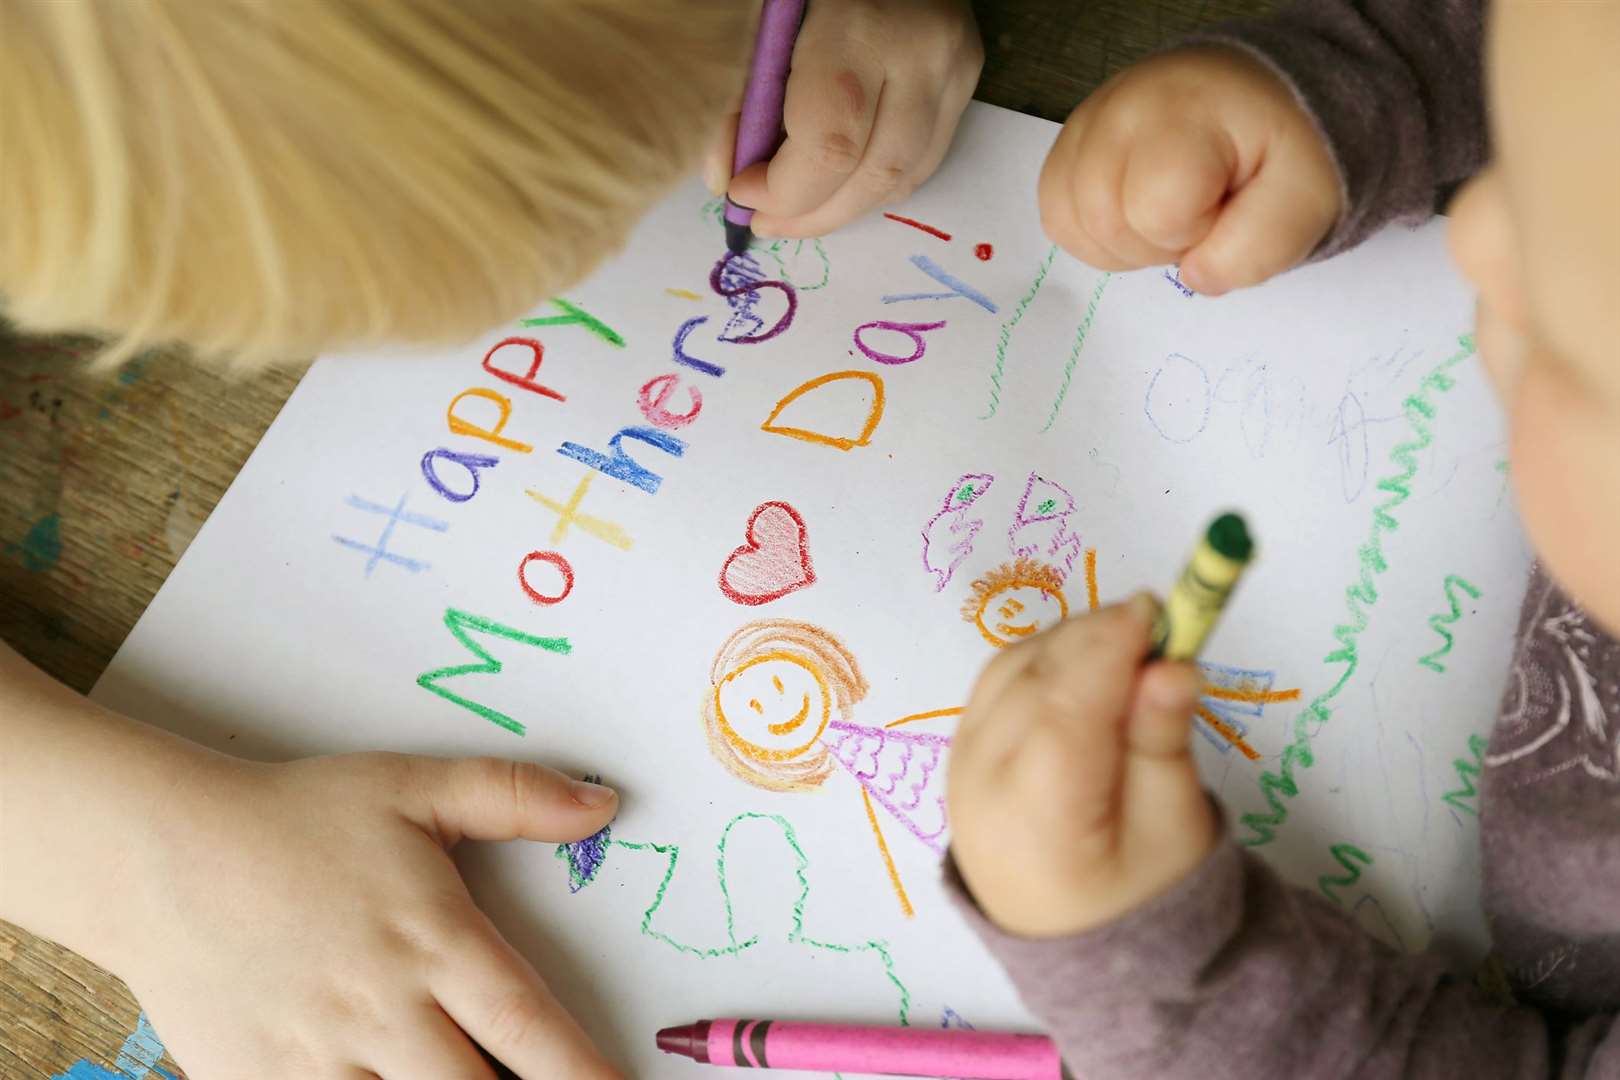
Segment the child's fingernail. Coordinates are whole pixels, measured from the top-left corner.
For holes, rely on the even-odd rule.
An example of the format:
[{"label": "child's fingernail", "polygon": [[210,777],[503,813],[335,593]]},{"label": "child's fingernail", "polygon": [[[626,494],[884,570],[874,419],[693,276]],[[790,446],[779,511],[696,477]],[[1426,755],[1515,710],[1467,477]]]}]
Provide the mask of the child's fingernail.
[{"label": "child's fingernail", "polygon": [[584,779],[570,782],[569,792],[573,800],[582,805],[593,808],[605,805],[615,797],[615,792],[610,788]]},{"label": "child's fingernail", "polygon": [[1156,618],[1160,609],[1160,603],[1153,593],[1144,590],[1133,595],[1127,603],[1128,607],[1134,615],[1144,621],[1151,621]]}]

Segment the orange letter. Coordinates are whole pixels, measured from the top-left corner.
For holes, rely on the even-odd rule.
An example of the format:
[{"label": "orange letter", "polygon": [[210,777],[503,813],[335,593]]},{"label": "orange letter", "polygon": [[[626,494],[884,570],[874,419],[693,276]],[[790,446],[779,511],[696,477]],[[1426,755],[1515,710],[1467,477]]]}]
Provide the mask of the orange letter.
[{"label": "orange letter", "polygon": [[[873,373],[861,371],[845,371],[826,374],[802,384],[780,400],[771,414],[761,426],[762,430],[847,451],[853,447],[867,445],[883,414],[885,394],[883,380]],[[871,398],[863,426],[855,436],[835,436],[798,426],[778,426],[777,422],[787,408],[802,397],[821,387],[848,380],[864,381],[871,386]]]},{"label": "orange letter", "polygon": [[[495,391],[483,388],[471,388],[454,397],[447,411],[447,420],[451,434],[465,435],[491,442],[496,445],[522,453],[532,452],[533,446],[518,441],[505,438],[500,435],[507,423],[511,413],[511,401]],[[468,397],[477,397],[494,402],[500,413],[492,430],[471,423],[457,416],[455,411],[458,403]]]}]

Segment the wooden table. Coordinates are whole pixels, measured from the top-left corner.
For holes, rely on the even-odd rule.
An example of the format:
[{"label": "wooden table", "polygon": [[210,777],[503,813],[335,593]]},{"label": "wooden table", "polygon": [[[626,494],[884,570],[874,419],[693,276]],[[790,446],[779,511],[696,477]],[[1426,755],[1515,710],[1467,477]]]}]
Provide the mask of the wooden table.
[{"label": "wooden table", "polygon": [[[193,365],[177,353],[153,353],[110,376],[94,377],[78,371],[91,341],[18,337],[0,327],[0,637],[51,674],[82,692],[91,687],[297,382],[296,370],[276,371],[233,382]],[[987,59],[978,95],[983,100],[1058,121],[1097,84],[1129,61],[1209,20],[1271,8],[1271,0],[977,0]],[[138,1008],[120,981],[67,951],[0,921],[0,1079],[53,1076],[82,1058],[109,1065],[135,1024]]]}]

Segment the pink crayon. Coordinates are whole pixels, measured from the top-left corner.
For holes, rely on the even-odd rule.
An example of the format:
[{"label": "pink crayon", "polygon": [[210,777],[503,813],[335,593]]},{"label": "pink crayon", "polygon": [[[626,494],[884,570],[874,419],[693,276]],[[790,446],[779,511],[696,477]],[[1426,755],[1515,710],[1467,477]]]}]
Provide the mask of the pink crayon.
[{"label": "pink crayon", "polygon": [[1048,1037],[954,1029],[894,1028],[717,1018],[657,1032],[658,1049],[710,1065],[920,1077],[952,1077],[961,1080],[1062,1080],[1065,1074],[1055,1045]]}]

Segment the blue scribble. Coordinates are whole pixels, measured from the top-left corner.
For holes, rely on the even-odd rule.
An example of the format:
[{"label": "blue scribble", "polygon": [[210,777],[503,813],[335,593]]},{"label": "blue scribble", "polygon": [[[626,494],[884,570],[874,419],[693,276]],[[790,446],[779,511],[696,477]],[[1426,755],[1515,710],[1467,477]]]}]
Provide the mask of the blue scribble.
[{"label": "blue scribble", "polygon": [[430,564],[389,551],[388,545],[397,524],[401,522],[441,533],[448,530],[450,524],[424,515],[404,512],[408,495],[402,495],[396,505],[391,508],[351,495],[344,501],[348,506],[368,512],[385,515],[389,518],[375,545],[367,545],[359,541],[333,534],[333,540],[343,546],[369,555],[364,574],[368,579],[377,565],[385,561],[398,566],[414,574],[429,568]]},{"label": "blue scribble", "polygon": [[997,305],[982,293],[949,273],[925,255],[913,255],[910,262],[941,284],[946,286],[950,291],[942,293],[925,293],[886,295],[881,298],[884,304],[916,300],[947,299],[961,297],[971,301],[993,314],[998,311]]},{"label": "blue scribble", "polygon": [[[1213,394],[1207,371],[1199,363],[1177,352],[1170,355],[1153,376],[1146,391],[1144,402],[1144,412],[1150,423],[1160,436],[1173,443],[1188,443],[1201,434],[1207,425],[1211,411]],[[1190,419],[1185,424],[1191,429],[1184,431],[1167,416],[1162,418],[1155,412],[1155,393],[1161,380],[1173,365],[1184,365],[1197,375],[1202,388],[1202,404],[1193,406],[1191,412],[1197,416],[1196,427],[1192,428]],[[1162,412],[1179,404],[1174,401],[1160,402],[1157,412]],[[1167,423],[1176,433],[1166,430]],[[1196,399],[1196,390],[1188,400]]]}]

